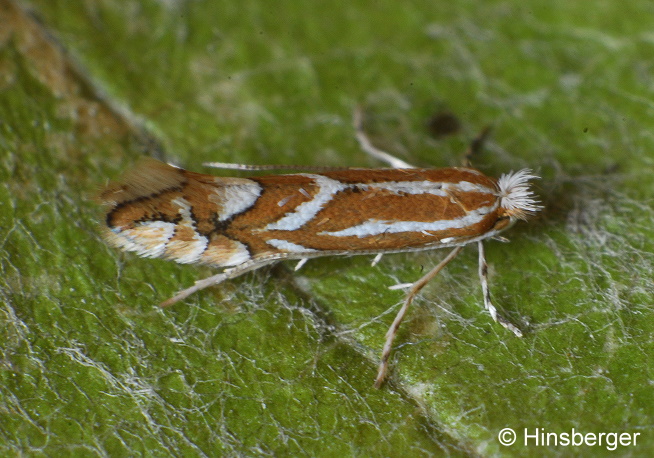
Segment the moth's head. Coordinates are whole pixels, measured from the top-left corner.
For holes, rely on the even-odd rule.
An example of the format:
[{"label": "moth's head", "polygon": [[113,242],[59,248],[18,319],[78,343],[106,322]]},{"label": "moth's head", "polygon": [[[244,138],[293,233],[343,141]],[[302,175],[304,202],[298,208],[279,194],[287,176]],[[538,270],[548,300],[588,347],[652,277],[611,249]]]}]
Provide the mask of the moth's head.
[{"label": "moth's head", "polygon": [[533,179],[538,179],[539,177],[533,174],[531,170],[527,169],[523,169],[517,172],[511,172],[500,177],[497,184],[499,190],[500,204],[500,213],[510,218],[512,223],[520,219],[525,220],[543,208],[540,204],[532,190],[529,181]]}]

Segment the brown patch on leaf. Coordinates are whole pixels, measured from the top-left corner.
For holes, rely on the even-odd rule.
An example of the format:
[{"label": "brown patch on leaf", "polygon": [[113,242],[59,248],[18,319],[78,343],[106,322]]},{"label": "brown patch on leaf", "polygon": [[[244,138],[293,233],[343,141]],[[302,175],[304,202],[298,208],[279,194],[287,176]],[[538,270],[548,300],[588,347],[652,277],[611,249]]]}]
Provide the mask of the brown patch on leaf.
[{"label": "brown patch on leaf", "polygon": [[[22,57],[26,69],[35,79],[48,88],[60,103],[58,110],[59,115],[72,121],[78,135],[93,138],[109,137],[114,138],[134,137],[142,141],[146,135],[129,114],[112,105],[91,82],[88,76],[49,31],[33,15],[11,0],[0,0],[0,51],[10,47]],[[16,81],[17,67],[9,62],[0,62],[0,80],[3,87],[10,86]]]},{"label": "brown patch on leaf", "polygon": [[427,127],[431,135],[435,138],[439,138],[453,134],[459,131],[461,127],[460,121],[458,119],[455,115],[449,112],[444,111],[435,114],[428,119],[427,123]]}]

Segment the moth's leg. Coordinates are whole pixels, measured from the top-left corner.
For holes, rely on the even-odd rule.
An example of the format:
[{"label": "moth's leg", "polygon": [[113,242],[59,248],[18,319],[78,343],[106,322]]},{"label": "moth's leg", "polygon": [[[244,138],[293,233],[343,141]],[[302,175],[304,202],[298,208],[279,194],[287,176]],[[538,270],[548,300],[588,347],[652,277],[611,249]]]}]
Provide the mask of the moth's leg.
[{"label": "moth's leg", "polygon": [[380,388],[385,379],[388,367],[388,362],[392,348],[393,341],[408,309],[414,298],[421,289],[431,280],[453,259],[459,254],[464,246],[458,246],[451,251],[440,263],[429,272],[411,286],[404,301],[403,305],[396,316],[394,321],[387,332],[385,344],[382,352],[381,361],[376,379],[374,384],[375,388]]},{"label": "moth's leg", "polygon": [[308,258],[301,258],[297,264],[296,265],[294,269],[296,271],[298,271],[308,260]]},{"label": "moth's leg", "polygon": [[378,253],[374,258],[372,262],[371,263],[371,267],[373,267],[377,265],[379,263],[383,256],[383,253]]},{"label": "moth's leg", "polygon": [[372,157],[386,163],[391,167],[400,169],[407,168],[414,168],[416,167],[386,152],[375,147],[366,134],[363,127],[363,112],[361,106],[357,106],[353,113],[353,124],[355,131],[356,137],[363,151]]},{"label": "moth's leg", "polygon": [[196,281],[194,285],[179,292],[171,298],[159,304],[162,308],[167,307],[187,297],[196,292],[211,286],[219,284],[225,281],[239,276],[245,273],[259,268],[272,263],[276,261],[276,259],[270,260],[250,261],[234,267],[227,269],[220,273],[204,279]]},{"label": "moth's leg", "polygon": [[487,268],[488,268],[485,257],[485,253],[483,243],[482,241],[478,241],[479,259],[479,273],[482,289],[485,308],[488,310],[493,320],[500,324],[507,329],[513,332],[517,337],[522,337],[522,331],[513,324],[498,314],[496,309],[491,300],[487,276]]}]

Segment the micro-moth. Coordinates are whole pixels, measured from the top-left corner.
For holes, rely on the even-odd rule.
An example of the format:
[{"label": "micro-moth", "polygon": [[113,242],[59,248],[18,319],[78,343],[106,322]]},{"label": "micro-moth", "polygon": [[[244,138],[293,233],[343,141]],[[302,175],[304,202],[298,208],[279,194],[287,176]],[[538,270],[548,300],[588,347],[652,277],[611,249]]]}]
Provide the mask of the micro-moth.
[{"label": "micro-moth", "polygon": [[196,263],[223,269],[219,274],[200,281],[160,305],[166,306],[183,299],[195,292],[280,260],[305,259],[323,256],[397,253],[451,247],[451,253],[428,274],[411,285],[403,305],[388,332],[375,385],[379,387],[385,378],[393,340],[413,296],[468,244],[477,243],[479,250],[479,269],[485,306],[495,320],[520,337],[520,330],[498,314],[490,299],[482,241],[493,237],[540,209],[528,182],[537,177],[526,169],[502,175],[497,181],[470,167],[432,169],[416,168],[373,147],[357,123],[357,136],[366,151],[390,164],[394,168],[378,169],[356,168],[331,170],[318,173],[299,173],[241,178],[215,176],[188,171],[151,159],[143,160],[119,182],[108,186],[100,196],[107,208],[105,237],[110,244],[145,257],[159,257],[185,264]]}]

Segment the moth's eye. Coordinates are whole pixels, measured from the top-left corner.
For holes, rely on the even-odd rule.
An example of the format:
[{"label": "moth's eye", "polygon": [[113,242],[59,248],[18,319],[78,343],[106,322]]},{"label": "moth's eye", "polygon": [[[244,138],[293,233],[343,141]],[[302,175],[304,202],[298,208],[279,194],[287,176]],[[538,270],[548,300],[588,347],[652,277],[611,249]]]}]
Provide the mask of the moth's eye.
[{"label": "moth's eye", "polygon": [[493,227],[493,230],[498,231],[504,230],[510,226],[512,222],[510,217],[508,216],[503,216],[498,219],[495,223]]}]

